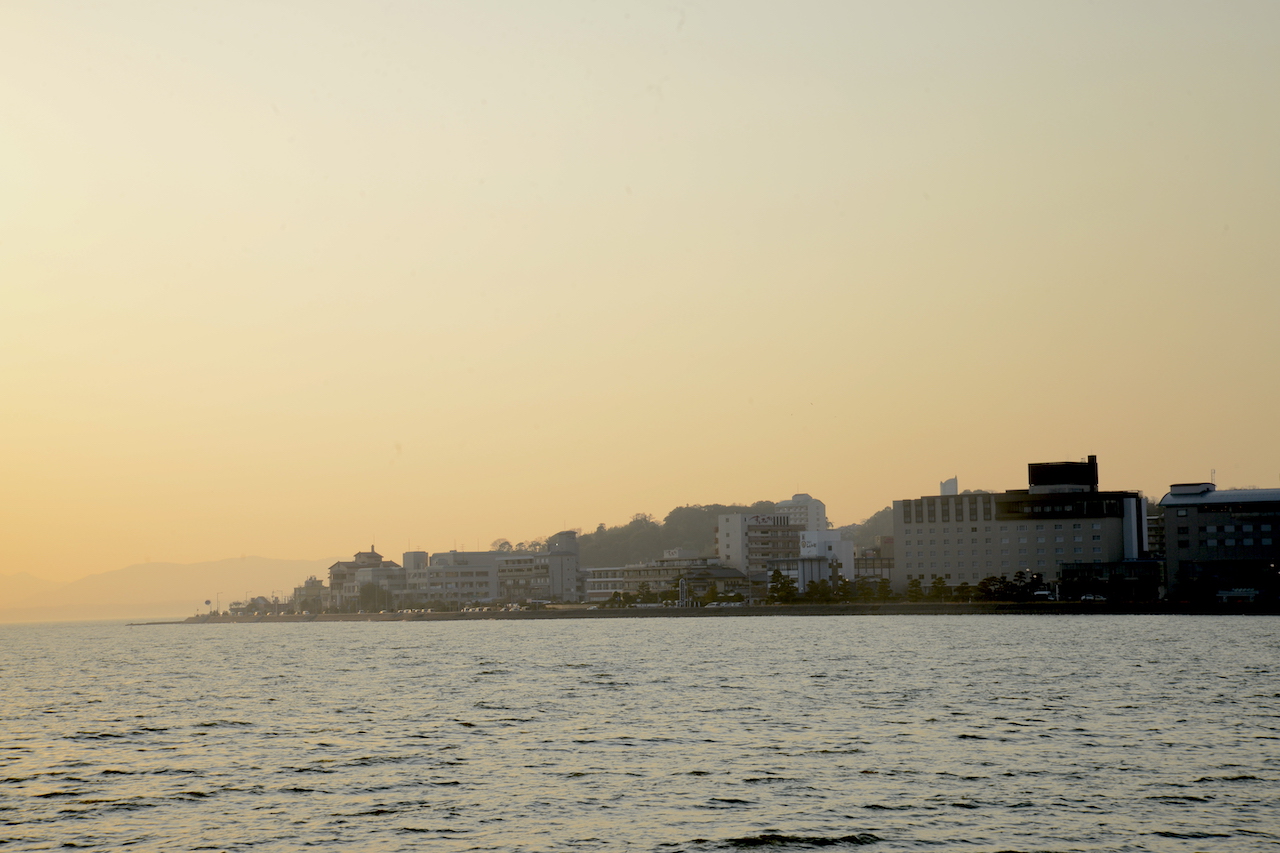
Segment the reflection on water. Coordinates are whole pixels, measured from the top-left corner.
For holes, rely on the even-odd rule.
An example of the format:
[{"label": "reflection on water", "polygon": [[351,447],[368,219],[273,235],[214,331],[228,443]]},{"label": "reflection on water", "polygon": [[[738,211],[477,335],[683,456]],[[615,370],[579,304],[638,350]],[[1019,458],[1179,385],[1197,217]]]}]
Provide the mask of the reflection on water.
[{"label": "reflection on water", "polygon": [[1250,850],[1280,847],[1280,619],[1273,617],[836,616],[715,619],[267,624],[139,627],[116,625],[0,626],[0,847],[17,850],[60,847],[229,850],[346,846],[362,850],[682,850],[858,848],[877,850]]}]

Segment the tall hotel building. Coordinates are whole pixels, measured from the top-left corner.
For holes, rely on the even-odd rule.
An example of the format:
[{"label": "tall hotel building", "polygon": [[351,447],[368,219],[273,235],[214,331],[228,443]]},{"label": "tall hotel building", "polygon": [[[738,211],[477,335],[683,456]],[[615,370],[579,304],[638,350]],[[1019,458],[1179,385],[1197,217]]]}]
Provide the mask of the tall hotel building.
[{"label": "tall hotel building", "polygon": [[940,577],[952,588],[966,582],[973,586],[989,576],[1012,579],[1017,572],[1039,576],[1051,585],[1061,579],[1063,566],[1082,563],[1109,563],[1142,558],[1147,550],[1146,500],[1138,491],[1100,491],[1096,456],[1090,456],[1087,462],[1033,463],[1028,465],[1028,489],[993,493],[984,492],[930,496],[893,502],[896,559],[890,582],[895,593],[904,594],[910,581],[916,579],[927,589]]}]

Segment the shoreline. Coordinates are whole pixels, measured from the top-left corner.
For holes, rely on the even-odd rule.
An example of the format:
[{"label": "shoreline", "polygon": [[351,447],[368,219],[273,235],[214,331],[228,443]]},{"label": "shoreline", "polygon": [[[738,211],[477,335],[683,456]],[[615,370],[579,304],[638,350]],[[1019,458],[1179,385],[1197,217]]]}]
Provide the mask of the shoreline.
[{"label": "shoreline", "polygon": [[225,624],[293,624],[319,622],[439,622],[508,620],[666,618],[720,618],[776,616],[1009,615],[1280,615],[1280,606],[1263,604],[1218,604],[1198,605],[1158,602],[1143,604],[1077,602],[879,603],[878,604],[792,605],[767,605],[727,608],[611,608],[592,610],[582,607],[520,611],[409,613],[284,614],[276,616],[228,616],[198,615],[179,620],[129,622],[130,626]]}]

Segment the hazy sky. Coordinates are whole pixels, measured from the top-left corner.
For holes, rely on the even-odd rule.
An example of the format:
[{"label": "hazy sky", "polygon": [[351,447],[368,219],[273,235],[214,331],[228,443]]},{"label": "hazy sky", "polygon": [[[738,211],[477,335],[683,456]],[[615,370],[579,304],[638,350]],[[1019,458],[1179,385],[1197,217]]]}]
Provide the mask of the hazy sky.
[{"label": "hazy sky", "polygon": [[185,562],[233,556],[323,557],[376,545],[386,555],[529,538],[688,504],[817,495],[841,525],[958,474],[961,488],[1025,487],[1025,463],[1099,455],[1103,486],[1162,494],[1168,483],[1217,476],[1220,486],[1280,484],[1280,2],[749,3],[37,2],[0,6],[0,568],[64,580],[146,559]]}]

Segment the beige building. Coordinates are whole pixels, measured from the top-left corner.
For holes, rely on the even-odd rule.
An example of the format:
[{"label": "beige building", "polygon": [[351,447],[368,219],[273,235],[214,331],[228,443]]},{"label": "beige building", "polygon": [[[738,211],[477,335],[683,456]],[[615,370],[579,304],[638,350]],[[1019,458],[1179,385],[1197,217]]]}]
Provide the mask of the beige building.
[{"label": "beige building", "polygon": [[[708,570],[721,568],[717,558],[697,557],[694,552],[684,549],[665,550],[662,559],[623,567],[590,569],[585,570],[586,600],[596,602],[609,600],[617,592],[639,595],[641,585],[646,583],[651,591],[656,593],[672,589],[682,577],[689,577]],[[745,584],[745,575],[736,571],[721,578],[725,585],[733,587],[735,591]],[[726,591],[723,586],[719,586],[722,592]]]},{"label": "beige building", "polygon": [[1017,572],[1038,576],[1051,585],[1060,580],[1063,564],[1116,562],[1141,558],[1147,550],[1146,499],[1137,491],[1099,491],[1096,456],[1086,462],[1033,463],[1028,466],[1029,489],[1003,492],[929,496],[917,499],[894,501],[894,564],[890,577],[894,593],[904,594],[910,581],[917,578],[926,589],[939,577],[951,588],[965,582],[975,587],[985,577],[1012,579]]}]

